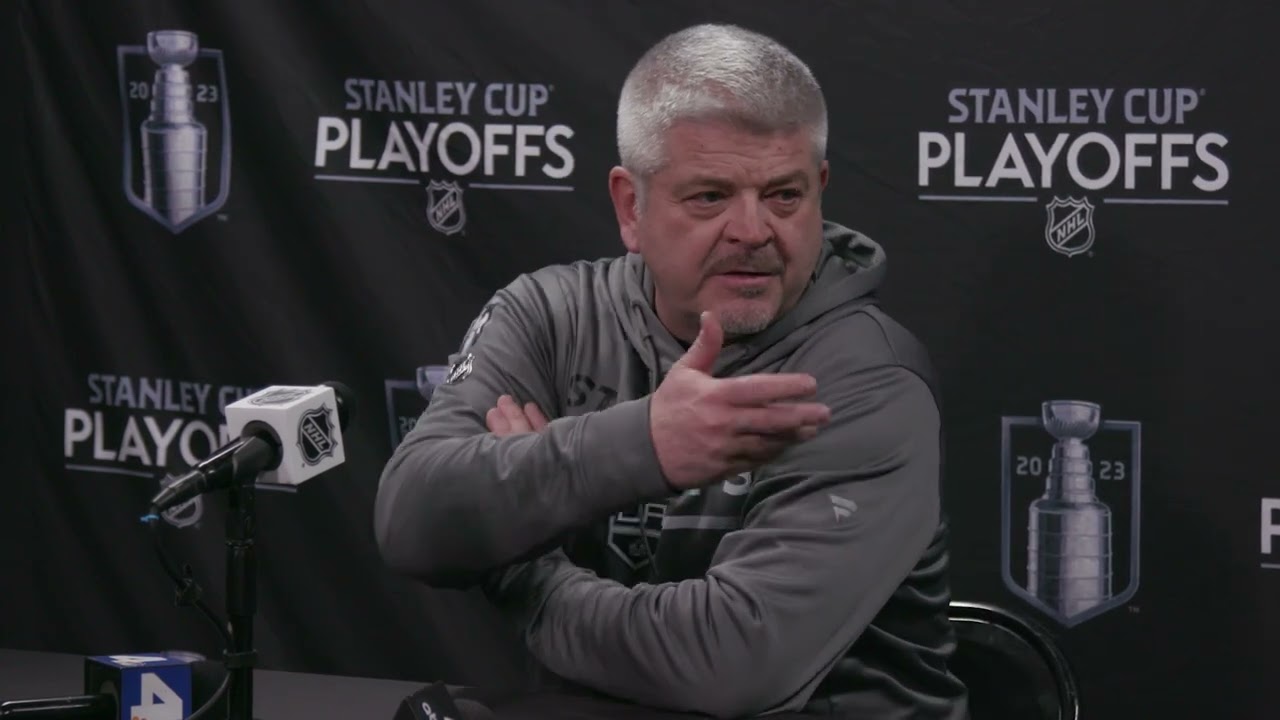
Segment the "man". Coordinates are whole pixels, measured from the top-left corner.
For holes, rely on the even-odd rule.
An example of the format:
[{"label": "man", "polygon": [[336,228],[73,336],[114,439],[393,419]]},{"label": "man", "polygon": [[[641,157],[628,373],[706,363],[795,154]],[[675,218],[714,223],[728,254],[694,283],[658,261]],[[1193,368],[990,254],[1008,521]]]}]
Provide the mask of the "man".
[{"label": "man", "polygon": [[431,405],[391,458],[381,480],[374,519],[383,558],[395,570],[441,587],[480,586],[519,621],[533,655],[552,673],[581,686],[648,706],[734,717],[799,710],[866,718],[965,718],[965,689],[946,668],[955,641],[947,617],[947,533],[940,498],[940,418],[925,350],[875,305],[875,292],[885,270],[885,254],[870,238],[822,219],[820,200],[828,179],[826,101],[806,65],[767,37],[729,26],[700,25],[669,36],[643,56],[624,83],[618,111],[619,166],[608,178],[626,256],[537,270],[500,290],[473,323]]}]

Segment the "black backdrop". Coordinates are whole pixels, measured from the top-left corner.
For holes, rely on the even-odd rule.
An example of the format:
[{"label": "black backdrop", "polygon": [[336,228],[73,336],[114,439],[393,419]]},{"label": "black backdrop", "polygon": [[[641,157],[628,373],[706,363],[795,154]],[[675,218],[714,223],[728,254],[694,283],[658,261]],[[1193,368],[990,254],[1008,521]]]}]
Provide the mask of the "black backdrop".
[{"label": "black backdrop", "polygon": [[[1270,446],[1277,352],[1267,335],[1277,304],[1271,174],[1280,156],[1274,138],[1276,13],[1255,2],[632,2],[589,0],[183,2],[30,0],[16,6],[15,79],[20,223],[5,230],[11,401],[6,413],[0,646],[95,653],[182,647],[216,654],[215,637],[191,610],[178,610],[137,518],[164,473],[206,453],[219,439],[222,405],[261,385],[342,380],[357,390],[359,407],[345,466],[291,494],[261,493],[259,646],[267,667],[475,683],[520,683],[523,652],[475,595],[425,590],[382,570],[371,534],[371,506],[380,467],[425,402],[423,389],[488,296],[519,273],[547,264],[622,252],[606,194],[618,89],[632,61],[661,35],[700,20],[734,21],[772,34],[804,55],[825,87],[831,112],[829,216],[878,238],[891,258],[885,305],[929,344],[944,379],[956,598],[996,602],[1046,622],[1079,669],[1090,718],[1195,716],[1263,719],[1274,708],[1280,574],[1280,487]],[[1029,504],[1042,492],[1052,439],[1037,422],[1044,401],[1097,402],[1103,423],[1091,440],[1098,499],[1111,509],[1113,599],[1084,615],[1057,616],[1024,591]],[[142,154],[158,64],[145,51],[150,31],[194,32],[200,49],[186,68],[205,145],[199,213],[175,225],[145,193],[144,167],[162,168],[162,153]],[[165,519],[171,552],[191,564],[215,607],[221,607],[223,501],[211,496]],[[197,131],[174,117],[150,142]]]}]

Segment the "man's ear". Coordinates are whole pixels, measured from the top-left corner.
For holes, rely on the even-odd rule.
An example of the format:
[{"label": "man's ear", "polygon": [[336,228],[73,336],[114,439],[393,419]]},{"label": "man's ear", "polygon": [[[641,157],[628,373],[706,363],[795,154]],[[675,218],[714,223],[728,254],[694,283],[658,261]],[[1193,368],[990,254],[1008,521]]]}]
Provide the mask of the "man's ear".
[{"label": "man's ear", "polygon": [[636,227],[639,218],[638,191],[635,178],[623,167],[614,167],[609,174],[609,192],[614,208],[622,241],[628,252],[635,253],[639,252],[639,242]]}]

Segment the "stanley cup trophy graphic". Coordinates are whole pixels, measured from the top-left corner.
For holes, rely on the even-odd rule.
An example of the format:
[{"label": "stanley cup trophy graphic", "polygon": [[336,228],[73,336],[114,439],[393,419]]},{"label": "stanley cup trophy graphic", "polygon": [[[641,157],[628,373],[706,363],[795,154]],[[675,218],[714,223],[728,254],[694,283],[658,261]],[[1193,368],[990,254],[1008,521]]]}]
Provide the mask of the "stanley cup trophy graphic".
[{"label": "stanley cup trophy graphic", "polygon": [[446,382],[449,366],[445,365],[430,365],[417,367],[414,380],[389,379],[385,380],[385,387],[391,446],[393,450],[398,447],[432,400],[435,390]]},{"label": "stanley cup trophy graphic", "polygon": [[1009,592],[1066,627],[1073,627],[1122,606],[1133,598],[1139,586],[1142,467],[1142,424],[1135,420],[1103,419],[1100,403],[1060,399],[1041,403],[1038,415],[1008,415],[1001,417],[1001,575]]},{"label": "stanley cup trophy graphic", "polygon": [[199,54],[198,41],[194,33],[179,31],[150,32],[147,37],[147,54],[159,67],[154,76],[150,116],[141,124],[141,144],[145,202],[175,227],[205,208],[205,180],[207,141],[206,127],[195,119],[195,102],[192,82],[186,67],[196,60]]},{"label": "stanley cup trophy graphic", "polygon": [[1064,617],[1077,616],[1106,602],[1112,595],[1111,510],[1095,496],[1095,483],[1089,447],[1085,443],[1099,428],[1100,408],[1097,404],[1077,401],[1050,401],[1042,404],[1042,427],[1056,439],[1048,462],[1044,494],[1030,505],[1027,556],[1027,591]]}]

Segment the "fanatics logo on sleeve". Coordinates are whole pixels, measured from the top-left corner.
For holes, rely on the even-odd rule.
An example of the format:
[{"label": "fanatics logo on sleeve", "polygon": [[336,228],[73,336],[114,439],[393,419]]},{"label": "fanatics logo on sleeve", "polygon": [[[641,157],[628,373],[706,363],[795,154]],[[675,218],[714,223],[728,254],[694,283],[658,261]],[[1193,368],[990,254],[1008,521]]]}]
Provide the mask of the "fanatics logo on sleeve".
[{"label": "fanatics logo on sleeve", "polygon": [[829,494],[829,499],[832,503],[832,507],[836,520],[839,521],[849,517],[858,509],[856,502],[833,494]]}]

